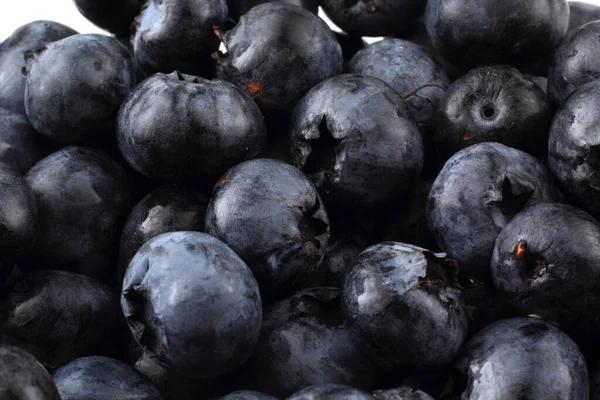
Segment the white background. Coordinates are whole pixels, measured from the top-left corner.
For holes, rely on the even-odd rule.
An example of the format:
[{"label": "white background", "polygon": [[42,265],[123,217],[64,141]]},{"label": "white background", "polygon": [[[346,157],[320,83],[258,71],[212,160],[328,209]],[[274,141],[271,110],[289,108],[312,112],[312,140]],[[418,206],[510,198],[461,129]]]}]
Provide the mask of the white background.
[{"label": "white background", "polygon": [[[62,23],[72,28],[81,33],[103,33],[103,31],[96,27],[85,19],[77,10],[72,0],[1,0],[3,4],[0,14],[0,42],[8,36],[16,29],[22,25],[37,20],[51,20]],[[591,0],[585,2],[600,5],[600,0]]]}]

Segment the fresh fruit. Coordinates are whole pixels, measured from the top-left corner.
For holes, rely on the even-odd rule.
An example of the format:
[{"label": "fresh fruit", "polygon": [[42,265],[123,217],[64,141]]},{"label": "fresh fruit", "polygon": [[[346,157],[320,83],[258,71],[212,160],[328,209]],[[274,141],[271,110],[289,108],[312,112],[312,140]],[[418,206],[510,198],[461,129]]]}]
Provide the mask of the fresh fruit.
[{"label": "fresh fruit", "polygon": [[43,400],[61,400],[58,392],[50,375],[45,369],[32,355],[17,347],[2,343],[0,346],[0,398],[5,399],[24,400],[28,399]]},{"label": "fresh fruit", "polygon": [[11,168],[21,174],[25,174],[33,165],[51,152],[51,146],[42,136],[35,132],[24,115],[11,112],[5,110],[5,112],[0,112],[0,162]]},{"label": "fresh fruit", "polygon": [[579,1],[569,1],[570,17],[569,22],[568,33],[590,22],[600,19],[600,7],[597,5]]},{"label": "fresh fruit", "polygon": [[311,386],[302,390],[287,398],[287,400],[374,400],[375,398],[366,392],[343,385],[329,384],[323,385]]},{"label": "fresh fruit", "polygon": [[82,15],[97,26],[110,32],[116,34],[128,33],[132,22],[135,16],[139,13],[145,0],[110,0],[106,1],[94,0],[73,0],[76,7]]}]

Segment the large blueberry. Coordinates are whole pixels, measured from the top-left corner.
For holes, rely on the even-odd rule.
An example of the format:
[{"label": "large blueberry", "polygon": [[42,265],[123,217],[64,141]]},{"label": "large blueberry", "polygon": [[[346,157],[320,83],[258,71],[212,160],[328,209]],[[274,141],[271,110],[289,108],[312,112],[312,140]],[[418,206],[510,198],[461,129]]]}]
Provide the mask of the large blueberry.
[{"label": "large blueberry", "polygon": [[336,384],[325,384],[321,385],[310,386],[294,394],[285,400],[375,400],[375,397],[364,391],[348,386]]},{"label": "large blueberry", "polygon": [[132,22],[144,3],[144,0],[73,0],[76,7],[82,15],[97,26],[101,28],[116,34],[128,33]]},{"label": "large blueberry", "polygon": [[115,39],[107,36],[95,34],[79,34],[49,44],[32,54],[27,67],[27,82],[25,92],[25,104],[27,115],[33,127],[39,132],[61,143],[73,143],[89,140],[101,134],[111,135],[120,105],[135,83],[132,64],[128,51]]},{"label": "large blueberry", "polygon": [[35,163],[50,153],[51,146],[43,137],[34,131],[26,117],[23,115],[7,111],[6,113],[0,113],[0,162],[15,170],[21,174],[25,174]]},{"label": "large blueberry", "polygon": [[423,166],[424,158],[421,134],[407,105],[399,94],[381,80],[369,76],[344,74],[322,82],[309,91],[295,107],[290,124],[290,152],[296,165],[311,178],[326,200],[355,209],[372,211],[395,202],[418,181]]},{"label": "large blueberry", "polygon": [[25,177],[37,199],[40,222],[36,235],[31,262],[27,268],[53,268],[68,269],[94,277],[111,280],[116,277],[116,262],[119,236],[122,225],[131,209],[133,202],[129,178],[122,166],[107,155],[95,149],[71,146],[51,154],[34,165]]},{"label": "large blueberry", "polygon": [[54,373],[53,378],[60,395],[61,400],[113,400],[128,399],[163,400],[160,392],[149,379],[129,365],[117,360],[100,356],[91,356],[77,359],[60,368]]},{"label": "large blueberry", "polygon": [[504,400],[509,399],[560,399],[587,400],[589,396],[588,377],[585,361],[577,345],[564,333],[553,325],[538,318],[530,317],[507,319],[495,323],[482,330],[465,345],[456,360],[455,367],[464,377],[466,387],[462,388],[462,399]]},{"label": "large blueberry", "polygon": [[318,83],[341,72],[342,68],[342,52],[334,34],[324,21],[309,11],[300,7],[278,2],[269,2],[255,7],[243,16],[234,28],[220,36],[228,54],[215,54],[218,76],[237,85],[257,101],[262,110],[267,114],[280,113],[284,114],[290,111],[296,102],[311,88]]},{"label": "large blueberry", "polygon": [[266,129],[264,119],[257,105],[246,95],[232,84],[218,80],[211,81],[174,72],[170,74],[155,74],[136,87],[123,104],[118,115],[118,144],[123,156],[134,169],[150,178],[170,181],[185,180],[195,180],[221,174],[234,164],[257,156],[266,143]]},{"label": "large blueberry", "polygon": [[570,16],[568,30],[569,33],[574,30],[590,22],[600,19],[600,6],[586,2],[576,1],[569,1]]},{"label": "large blueberry", "polygon": [[359,256],[356,264],[347,272],[343,287],[342,307],[349,325],[357,331],[375,362],[386,369],[400,368],[425,370],[443,367],[449,364],[466,338],[467,330],[467,316],[456,276],[456,266],[453,261],[445,258],[445,254],[436,254],[421,248],[397,242],[384,242],[367,248]]},{"label": "large blueberry", "polygon": [[433,398],[426,393],[418,389],[413,388],[411,387],[404,386],[385,390],[379,390],[374,392],[373,395],[379,400],[433,400]]},{"label": "large blueberry", "polygon": [[126,271],[121,298],[121,305],[131,331],[138,342],[160,364],[177,373],[192,377],[215,377],[234,370],[244,363],[253,351],[259,336],[262,314],[261,301],[257,283],[251,272],[243,261],[222,242],[207,234],[196,232],[171,232],[156,236],[141,247]]},{"label": "large blueberry", "polygon": [[489,280],[489,265],[495,241],[499,233],[514,216],[526,207],[545,202],[558,201],[559,195],[550,174],[539,161],[525,152],[497,143],[479,143],[461,150],[448,160],[434,182],[428,197],[427,213],[430,229],[440,248],[452,258],[458,261],[461,269],[484,280]]},{"label": "large blueberry", "polygon": [[0,398],[8,400],[61,400],[60,396],[50,374],[46,370],[33,356],[22,349],[8,344],[0,344]]},{"label": "large blueberry", "polygon": [[261,288],[262,294],[268,297],[284,297],[303,286],[304,282],[315,270],[324,253],[329,237],[329,220],[321,199],[312,183],[299,169],[279,161],[267,159],[258,159],[239,164],[230,169],[217,183],[206,213],[205,228],[206,232],[222,240],[244,259],[254,273]]}]

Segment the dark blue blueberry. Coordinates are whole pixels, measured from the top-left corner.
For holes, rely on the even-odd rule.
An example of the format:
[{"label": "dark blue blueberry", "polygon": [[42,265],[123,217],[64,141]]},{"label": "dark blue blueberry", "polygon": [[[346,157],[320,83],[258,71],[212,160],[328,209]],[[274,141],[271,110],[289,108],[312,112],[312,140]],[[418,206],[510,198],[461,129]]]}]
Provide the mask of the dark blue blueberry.
[{"label": "dark blue blueberry", "polygon": [[449,365],[467,336],[467,314],[460,296],[461,292],[456,277],[456,266],[453,261],[445,258],[445,254],[436,254],[421,248],[397,242],[385,242],[367,248],[359,256],[356,264],[347,272],[343,288],[342,307],[348,323],[364,341],[368,354],[377,364],[386,369],[428,370]]},{"label": "dark blue blueberry", "polygon": [[60,396],[50,374],[46,370],[33,356],[22,349],[11,345],[4,344],[0,344],[0,398],[8,400],[61,400]]},{"label": "dark blue blueberry", "polygon": [[61,143],[69,143],[82,142],[100,136],[111,136],[119,106],[135,84],[132,63],[128,52],[116,39],[98,34],[79,34],[57,41],[35,51],[30,57],[27,68],[27,83],[25,91],[25,105],[28,119],[37,131]]},{"label": "dark blue blueberry", "polygon": [[334,34],[324,21],[306,9],[279,2],[269,2],[255,7],[243,16],[234,28],[220,36],[228,54],[215,54],[218,76],[239,86],[257,102],[266,115],[288,113],[299,99],[311,88],[320,82],[341,72],[342,68],[342,52]]},{"label": "dark blue blueberry", "polygon": [[329,237],[329,220],[321,199],[312,183],[299,169],[279,161],[268,159],[257,159],[238,164],[228,171],[219,181],[216,186],[207,209],[205,224],[206,232],[222,240],[244,259],[255,275],[265,297],[283,297],[291,295],[294,291],[304,286],[304,282],[314,273],[325,251]]},{"label": "dark blue blueberry", "polygon": [[0,163],[3,163],[21,174],[25,174],[35,163],[50,153],[52,147],[43,136],[34,131],[26,117],[23,115],[7,111],[6,113],[0,113]]},{"label": "dark blue blueberry", "polygon": [[266,129],[264,119],[257,105],[239,89],[230,83],[218,80],[211,81],[174,72],[170,74],[156,74],[137,86],[121,107],[118,117],[118,144],[123,156],[134,169],[150,178],[171,181],[191,180],[196,181],[200,178],[219,176],[236,163],[256,157],[266,143]]},{"label": "dark blue blueberry", "polygon": [[489,265],[495,241],[499,233],[514,216],[526,207],[545,202],[558,201],[559,195],[550,174],[539,161],[525,152],[497,143],[479,143],[461,150],[448,160],[434,182],[428,198],[427,213],[431,232],[436,239],[440,249],[459,262],[461,269],[485,281],[490,280]]},{"label": "dark blue blueberry", "polygon": [[342,74],[322,82],[309,91],[295,107],[290,124],[290,151],[295,165],[299,167],[311,178],[326,200],[353,209],[373,212],[396,201],[417,182],[423,167],[423,150],[421,134],[406,103],[392,88],[379,79],[361,75]]},{"label": "dark blue blueberry", "polygon": [[73,0],[76,7],[82,15],[97,26],[112,33],[119,34],[128,33],[132,22],[144,3],[145,0]]},{"label": "dark blue blueberry", "polygon": [[405,386],[384,390],[379,390],[374,392],[373,395],[379,400],[433,400],[433,398],[426,393],[420,390],[410,387]]},{"label": "dark blue blueberry", "polygon": [[262,312],[258,286],[251,272],[243,261],[222,242],[207,234],[196,232],[172,232],[159,235],[144,244],[130,263],[125,275],[121,299],[121,305],[131,331],[138,342],[157,362],[174,372],[191,377],[211,378],[230,372],[242,365],[254,350],[260,331]]},{"label": "dark blue blueberry", "polygon": [[233,392],[225,396],[220,398],[219,400],[277,400],[276,398],[259,392],[246,390],[239,391]]},{"label": "dark blue blueberry", "polygon": [[60,395],[61,400],[113,400],[128,399],[163,400],[160,392],[149,379],[129,365],[114,359],[98,356],[79,358],[60,368],[54,373],[53,378]]},{"label": "dark blue blueberry", "polygon": [[585,400],[589,399],[588,375],[584,358],[576,344],[564,333],[553,325],[538,318],[530,317],[507,319],[495,323],[483,329],[464,346],[456,360],[455,367],[464,378],[465,388],[460,388],[463,393],[456,393],[463,399],[478,399],[495,400],[518,399],[577,399]]},{"label": "dark blue blueberry", "polygon": [[243,15],[247,13],[250,9],[256,6],[267,2],[274,1],[279,1],[286,4],[294,5],[302,7],[310,11],[316,15],[318,10],[319,5],[317,0],[228,0],[229,17],[237,20]]},{"label": "dark blue blueberry", "polygon": [[286,399],[287,400],[375,400],[376,398],[364,391],[347,386],[335,384],[322,384],[324,385],[311,386],[299,391]]},{"label": "dark blue blueberry", "polygon": [[569,33],[590,22],[600,19],[600,7],[597,5],[579,1],[569,1],[570,15],[568,30],[568,34]]}]

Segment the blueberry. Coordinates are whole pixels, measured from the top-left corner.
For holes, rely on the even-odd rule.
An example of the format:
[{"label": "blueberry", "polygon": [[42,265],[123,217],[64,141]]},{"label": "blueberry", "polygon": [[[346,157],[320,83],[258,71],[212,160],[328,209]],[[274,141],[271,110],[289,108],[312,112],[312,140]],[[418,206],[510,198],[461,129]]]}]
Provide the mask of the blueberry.
[{"label": "blueberry", "polygon": [[456,267],[453,261],[446,259],[444,253],[436,254],[421,248],[397,242],[384,242],[367,248],[359,256],[356,264],[347,272],[343,288],[342,307],[348,323],[363,339],[369,354],[377,364],[386,369],[396,369],[401,368],[423,370],[439,368],[450,364],[467,335],[467,315],[460,297],[460,291],[456,276]]},{"label": "blueberry", "polygon": [[22,71],[26,64],[24,55],[28,53],[42,47],[48,43],[56,41],[77,34],[76,31],[62,24],[56,22],[55,21],[36,21],[23,25],[15,31],[5,40],[0,45],[0,107],[22,115],[26,114],[24,101],[26,82],[26,78]]},{"label": "blueberry", "polygon": [[484,66],[472,70],[464,76],[453,82],[440,103],[431,135],[435,148],[447,158],[459,150],[474,144],[484,142],[497,142],[527,151],[532,154],[545,154],[548,132],[552,117],[552,109],[546,96],[539,86],[515,68],[508,66]]},{"label": "blueberry", "polygon": [[111,281],[116,278],[116,260],[120,230],[133,204],[130,181],[123,167],[103,152],[86,147],[71,146],[55,152],[35,164],[25,177],[33,190],[38,204],[40,223],[35,236],[35,242],[32,253],[32,259],[26,268],[60,268],[86,274],[99,279]]},{"label": "blueberry", "polygon": [[312,288],[299,291],[292,296],[273,304],[265,311],[260,338],[254,354],[243,367],[242,386],[263,392],[281,398],[288,396],[308,386],[332,383],[349,385],[366,390],[372,389],[374,374],[373,367],[360,346],[353,332],[345,327],[340,305],[340,290],[335,288]]},{"label": "blueberry", "polygon": [[360,75],[343,74],[322,82],[309,91],[295,107],[290,124],[290,151],[295,165],[301,168],[311,178],[326,200],[349,208],[372,212],[395,202],[417,182],[423,166],[423,151],[421,134],[406,103],[393,89],[379,79]]},{"label": "blueberry", "polygon": [[0,162],[13,169],[21,174],[25,174],[35,163],[50,153],[51,146],[42,136],[35,132],[24,115],[7,111],[4,113],[0,113]]},{"label": "blueberry", "polygon": [[585,2],[577,1],[569,1],[570,15],[568,30],[569,33],[574,30],[590,22],[600,19],[600,7],[596,5]]},{"label": "blueberry", "polygon": [[341,288],[346,271],[355,264],[357,257],[364,248],[353,239],[351,235],[341,233],[331,234],[328,245],[325,250],[324,254],[317,268],[318,281],[320,286],[336,287]]},{"label": "blueberry", "polygon": [[511,399],[589,399],[588,376],[584,358],[576,344],[564,333],[553,325],[536,317],[506,319],[488,326],[467,342],[456,360],[455,367],[464,377],[466,384],[461,399],[486,399],[490,400]]},{"label": "blueberry", "polygon": [[316,15],[318,11],[318,1],[314,0],[228,0],[229,17],[237,21],[241,16],[245,14],[252,8],[256,6],[267,2],[274,1],[279,1],[283,3],[302,7],[310,11]]},{"label": "blueberry", "polygon": [[219,176],[234,164],[257,156],[266,143],[266,129],[263,116],[254,102],[236,87],[230,83],[218,80],[209,81],[205,79],[174,72],[170,74],[156,74],[138,85],[122,105],[118,117],[118,143],[123,156],[134,169],[150,178],[170,181],[193,180],[214,176]]},{"label": "blueberry", "polygon": [[320,82],[341,72],[342,68],[342,52],[334,34],[323,20],[303,8],[279,2],[269,2],[255,7],[243,16],[234,28],[220,36],[228,54],[215,54],[218,76],[239,86],[257,102],[265,114],[285,114],[291,111],[292,107],[309,89]]},{"label": "blueberry", "polygon": [[600,119],[600,82],[592,82],[583,86],[570,96],[561,108],[556,112],[550,131],[548,146],[548,162],[549,168],[570,201],[596,217],[600,217],[600,141],[596,133],[596,127]]},{"label": "blueberry", "polygon": [[267,159],[256,159],[239,164],[230,169],[218,182],[207,209],[205,224],[206,232],[222,240],[244,259],[255,275],[260,286],[263,296],[280,298],[289,295],[303,286],[304,282],[315,270],[324,253],[329,237],[329,222],[326,211],[316,189],[308,179],[299,169],[279,161]]},{"label": "blueberry", "polygon": [[277,400],[276,398],[259,392],[246,390],[241,390],[239,391],[233,392],[225,396],[220,398],[219,400]]},{"label": "blueberry", "polygon": [[210,54],[218,49],[219,41],[213,31],[214,27],[224,26],[227,19],[228,9],[226,0],[148,0],[144,5],[140,14],[132,25],[133,32],[132,41],[136,58],[146,73],[180,71],[187,74],[206,75],[210,69]]},{"label": "blueberry", "polygon": [[433,400],[433,398],[426,393],[420,390],[410,387],[405,386],[384,390],[378,390],[372,394],[379,400]]},{"label": "blueberry", "polygon": [[308,387],[298,392],[287,398],[287,400],[375,400],[375,398],[368,393],[358,389],[347,386],[335,384],[325,384],[321,385],[317,385]]},{"label": "blueberry", "polygon": [[73,0],[76,7],[82,15],[97,26],[110,32],[117,34],[128,33],[132,22],[144,3],[144,0],[110,0],[106,1],[94,0]]},{"label": "blueberry", "polygon": [[425,15],[426,28],[436,49],[452,62],[466,69],[482,64],[509,64],[521,68],[531,67],[536,63],[551,55],[564,38],[569,24],[569,9],[567,0],[533,0],[529,1],[511,0],[499,2],[495,0],[430,0],[427,4]]},{"label": "blueberry", "polygon": [[71,143],[80,142],[111,133],[115,122],[117,112],[121,103],[134,85],[133,65],[127,50],[114,38],[96,34],[80,34],[63,39],[36,50],[30,57],[27,68],[27,82],[25,92],[25,106],[28,117],[33,127],[39,132],[61,143]]},{"label": "blueberry", "polygon": [[160,364],[174,372],[191,377],[212,378],[234,370],[248,359],[258,339],[262,317],[261,301],[256,281],[244,262],[227,246],[210,235],[197,232],[171,232],[156,236],[141,247],[127,269],[123,284],[121,305],[131,331],[138,342]]},{"label": "blueberry", "polygon": [[21,278],[4,290],[0,299],[0,332],[1,338],[15,343],[31,352],[37,359],[49,368],[57,368],[77,358],[93,354],[120,357],[125,349],[125,339],[126,327],[122,316],[119,311],[118,297],[106,285],[86,276],[58,270],[44,270],[33,272]]},{"label": "blueberry", "polygon": [[161,394],[150,380],[132,367],[118,360],[99,356],[91,356],[89,357],[79,358],[60,368],[55,372],[53,378],[60,395],[61,400],[90,400],[129,399],[162,400]]},{"label": "blueberry", "polygon": [[458,261],[462,269],[482,280],[490,281],[489,265],[495,241],[499,233],[514,216],[526,207],[545,202],[557,201],[559,194],[548,171],[540,162],[525,152],[497,143],[479,143],[461,150],[448,160],[433,183],[428,199],[427,212],[430,229],[440,248],[452,258]]},{"label": "blueberry", "polygon": [[4,344],[0,344],[0,398],[14,400],[59,400],[61,399],[51,376],[46,370],[33,356],[22,349],[11,345]]},{"label": "blueberry", "polygon": [[573,30],[557,49],[552,60],[548,74],[548,94],[550,99],[556,104],[562,104],[572,92],[587,83],[591,82],[600,78],[600,68],[596,62],[597,59],[600,55],[600,45],[596,40],[600,33],[600,21],[593,21]]},{"label": "blueberry", "polygon": [[426,128],[432,123],[431,119],[450,83],[449,79],[442,66],[422,47],[406,40],[396,39],[387,39],[373,43],[363,50],[359,51],[347,65],[350,72],[376,77],[382,80],[403,97],[410,107],[419,126]]},{"label": "blueberry", "polygon": [[188,187],[177,185],[165,185],[154,190],[145,197],[134,207],[126,221],[121,234],[119,260],[119,274],[122,279],[128,265],[141,246],[152,238],[162,233],[178,231],[203,231],[206,208],[208,201],[202,194]]}]

